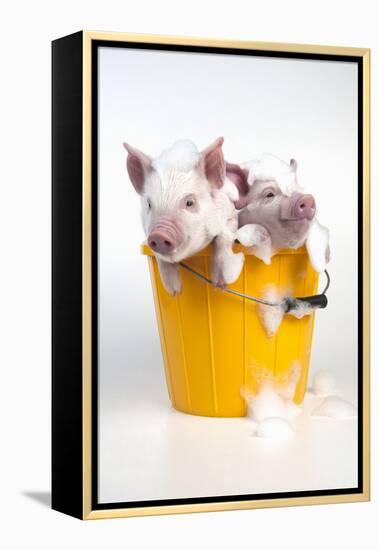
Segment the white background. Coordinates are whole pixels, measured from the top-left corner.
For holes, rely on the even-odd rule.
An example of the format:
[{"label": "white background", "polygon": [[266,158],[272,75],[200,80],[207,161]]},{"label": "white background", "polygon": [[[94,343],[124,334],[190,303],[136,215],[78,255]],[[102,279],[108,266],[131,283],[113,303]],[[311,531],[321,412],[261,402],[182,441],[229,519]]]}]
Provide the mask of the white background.
[{"label": "white background", "polygon": [[[239,162],[259,158],[267,151],[287,160],[294,156],[298,161],[298,182],[316,197],[320,222],[330,227],[332,260],[328,267],[332,282],[327,310],[317,312],[312,350],[310,382],[316,369],[327,368],[337,377],[337,395],[347,398],[352,393],[355,401],[357,370],[357,96],[358,71],[355,63],[163,52],[101,47],[99,54],[99,422],[99,502],[110,502],[269,491],[339,488],[356,485],[356,422],[328,422],[315,431],[315,420],[299,435],[292,452],[278,449],[259,458],[259,443],[244,433],[245,419],[207,421],[175,414],[170,405],[166,389],[147,260],[140,253],[140,244],[144,238],[140,218],[140,200],[126,174],[124,140],[154,157],[176,140],[190,137],[201,150],[221,134],[225,137],[224,154],[230,162]],[[281,473],[274,465],[279,463],[287,465]],[[232,437],[234,453],[229,452]],[[331,335],[332,326],[339,326]]]},{"label": "white background", "polygon": [[[378,96],[378,41],[374,2],[364,1],[350,6],[343,2],[320,1],[311,7],[301,1],[273,2],[218,2],[216,10],[213,2],[174,3],[162,0],[158,3],[138,2],[91,2],[56,4],[18,2],[3,9],[1,102],[0,107],[2,150],[1,180],[2,304],[2,328],[1,365],[3,372],[0,403],[3,435],[1,461],[1,539],[5,548],[46,548],[130,546],[168,548],[214,545],[223,548],[239,545],[286,546],[293,548],[318,548],[336,546],[375,548],[377,544],[377,518],[379,510],[376,491],[379,453],[376,434],[378,417],[377,343],[374,337],[372,365],[373,408],[373,499],[371,503],[148,518],[83,523],[50,511],[46,505],[50,479],[50,125],[50,40],[81,28],[206,36],[222,38],[367,46],[373,48],[373,98]],[[378,151],[378,108],[375,100],[372,115],[372,151]],[[378,333],[377,288],[373,288],[373,335]],[[378,166],[374,155],[372,205],[378,204],[377,182]],[[375,205],[373,226],[373,251],[378,249],[376,218],[379,212]],[[376,254],[373,263],[373,282],[379,278]]]}]

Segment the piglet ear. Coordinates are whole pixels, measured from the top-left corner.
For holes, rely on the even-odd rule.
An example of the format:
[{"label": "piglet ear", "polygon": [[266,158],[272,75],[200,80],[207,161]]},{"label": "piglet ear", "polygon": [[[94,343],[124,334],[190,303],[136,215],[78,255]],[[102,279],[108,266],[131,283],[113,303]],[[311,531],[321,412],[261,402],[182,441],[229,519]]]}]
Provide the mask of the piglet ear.
[{"label": "piglet ear", "polygon": [[237,188],[239,197],[238,200],[234,201],[234,204],[237,209],[240,209],[246,206],[248,193],[250,189],[248,182],[248,169],[242,169],[239,165],[226,162],[226,175],[232,182]]},{"label": "piglet ear", "polygon": [[312,266],[316,271],[320,273],[324,271],[326,267],[326,265],[330,260],[329,233],[328,229],[320,224],[316,218],[310,228],[306,242],[306,246]]},{"label": "piglet ear", "polygon": [[143,193],[145,180],[147,175],[151,169],[151,165],[152,159],[148,155],[126,143],[123,143],[124,148],[128,151],[127,162],[127,170],[131,181],[137,193],[141,194]]},{"label": "piglet ear", "polygon": [[222,150],[222,146],[224,141],[224,137],[220,137],[200,153],[200,165],[207,179],[213,188],[221,188],[224,183],[225,175],[225,163]]}]

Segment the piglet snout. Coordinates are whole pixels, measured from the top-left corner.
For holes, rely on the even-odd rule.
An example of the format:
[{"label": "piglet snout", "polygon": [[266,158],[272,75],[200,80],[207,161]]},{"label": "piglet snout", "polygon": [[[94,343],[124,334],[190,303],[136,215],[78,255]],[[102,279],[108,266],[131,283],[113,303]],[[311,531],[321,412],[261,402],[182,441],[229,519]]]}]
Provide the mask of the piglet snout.
[{"label": "piglet snout", "polygon": [[155,225],[150,232],[148,239],[148,244],[153,251],[163,255],[169,255],[174,253],[183,240],[182,234],[178,226],[172,220],[166,219],[160,219]]},{"label": "piglet snout", "polygon": [[311,221],[314,217],[316,213],[316,205],[314,197],[312,195],[298,193],[290,197],[284,197],[281,204],[280,215],[280,219],[283,221],[299,221],[306,220]]},{"label": "piglet snout", "polygon": [[316,207],[315,200],[312,195],[308,194],[309,195],[301,195],[295,202],[293,206],[293,217],[300,220],[305,218],[311,221],[315,215]]}]

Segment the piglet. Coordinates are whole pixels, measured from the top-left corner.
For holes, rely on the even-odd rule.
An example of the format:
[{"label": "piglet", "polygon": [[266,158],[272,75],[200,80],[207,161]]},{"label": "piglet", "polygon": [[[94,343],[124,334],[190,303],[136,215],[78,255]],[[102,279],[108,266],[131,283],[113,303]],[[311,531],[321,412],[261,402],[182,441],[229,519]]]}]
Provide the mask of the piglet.
[{"label": "piglet", "polygon": [[229,181],[226,175],[226,165],[222,150],[223,141],[221,137],[200,153],[190,140],[179,141],[155,159],[124,142],[127,153],[127,169],[131,183],[141,198],[142,206],[142,221],[148,244],[156,256],[163,285],[172,296],[181,292],[182,285],[178,267],[178,263],[192,256],[211,243],[213,247],[212,258],[212,278],[215,285],[222,287],[235,281],[243,268],[244,257],[243,253],[234,254],[232,247],[238,227],[238,214],[233,202],[238,196],[238,192],[233,183]]},{"label": "piglet", "polygon": [[241,244],[252,248],[253,252],[266,263],[270,263],[272,255],[278,250],[284,248],[296,249],[305,245],[314,269],[319,272],[323,272],[330,259],[329,238],[329,230],[320,224],[316,218],[316,202],[312,195],[303,193],[297,182],[297,162],[292,158],[289,165],[271,155],[265,154],[260,161],[251,161],[242,165],[228,164],[228,174],[239,189],[239,198],[235,205],[239,208],[239,228],[236,237]]}]

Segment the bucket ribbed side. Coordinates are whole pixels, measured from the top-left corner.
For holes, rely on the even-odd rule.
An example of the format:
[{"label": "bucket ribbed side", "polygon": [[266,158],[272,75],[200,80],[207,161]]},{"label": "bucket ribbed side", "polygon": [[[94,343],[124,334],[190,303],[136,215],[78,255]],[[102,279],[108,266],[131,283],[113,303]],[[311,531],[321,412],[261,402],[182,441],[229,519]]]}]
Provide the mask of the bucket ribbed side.
[{"label": "bucket ribbed side", "polygon": [[[300,364],[300,379],[296,388],[295,401],[300,404],[304,397],[309,366],[313,329],[314,315],[298,320],[291,316],[285,316],[277,334],[273,338],[268,337],[260,321],[256,304],[224,293],[205,284],[186,271],[181,270],[183,289],[180,295],[171,298],[162,285],[156,260],[150,256],[149,261],[157,316],[168,389],[173,406],[178,410],[197,415],[226,417],[243,416],[246,412],[245,402],[241,396],[241,389],[246,385],[255,392],[258,388],[257,368],[263,368],[280,377],[290,369],[295,360]],[[261,296],[266,286],[272,284],[300,296],[313,294],[317,290],[318,276],[310,265],[307,254],[276,255],[269,266],[253,256],[247,255],[243,272],[238,281],[230,287],[252,295]],[[210,255],[200,255],[186,261],[195,270],[205,275],[210,276]]]}]

